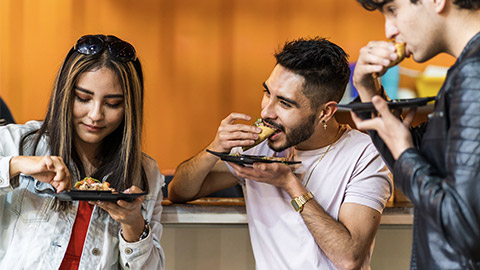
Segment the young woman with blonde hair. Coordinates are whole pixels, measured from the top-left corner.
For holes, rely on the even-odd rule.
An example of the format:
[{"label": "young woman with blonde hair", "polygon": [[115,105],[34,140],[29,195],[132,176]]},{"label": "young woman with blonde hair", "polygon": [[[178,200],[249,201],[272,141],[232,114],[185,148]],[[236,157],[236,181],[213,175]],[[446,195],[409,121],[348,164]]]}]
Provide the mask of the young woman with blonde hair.
[{"label": "young woman with blonde hair", "polygon": [[[44,122],[30,121],[25,124],[0,127],[0,214],[0,269],[164,269],[164,253],[160,244],[162,229],[160,222],[163,178],[158,169],[156,162],[141,151],[143,107],[143,75],[140,62],[132,45],[114,36],[88,35],[80,38],[69,52],[56,78],[47,113]],[[56,198],[56,194],[71,189],[73,184],[85,177],[93,177],[103,182],[107,180],[114,189],[128,193],[139,193],[145,191],[147,195],[138,197],[130,202],[122,200],[110,202],[63,201]]]}]

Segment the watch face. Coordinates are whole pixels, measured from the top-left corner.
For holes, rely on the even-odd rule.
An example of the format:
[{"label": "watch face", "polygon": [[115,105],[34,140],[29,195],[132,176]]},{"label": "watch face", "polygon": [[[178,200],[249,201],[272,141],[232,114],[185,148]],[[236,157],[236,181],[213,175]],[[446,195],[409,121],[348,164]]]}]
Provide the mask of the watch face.
[{"label": "watch face", "polygon": [[296,212],[300,212],[301,208],[301,205],[300,207],[295,199],[293,199],[292,198],[291,203],[293,207]]}]

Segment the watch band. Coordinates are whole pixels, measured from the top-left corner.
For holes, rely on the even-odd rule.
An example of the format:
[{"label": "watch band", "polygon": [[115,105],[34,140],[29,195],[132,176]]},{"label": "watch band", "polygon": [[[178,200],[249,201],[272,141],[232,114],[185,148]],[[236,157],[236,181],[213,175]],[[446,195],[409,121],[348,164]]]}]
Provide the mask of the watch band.
[{"label": "watch band", "polygon": [[303,210],[305,204],[310,200],[314,198],[314,197],[313,193],[309,192],[307,193],[294,198],[291,200],[291,204],[295,211],[301,213]]}]

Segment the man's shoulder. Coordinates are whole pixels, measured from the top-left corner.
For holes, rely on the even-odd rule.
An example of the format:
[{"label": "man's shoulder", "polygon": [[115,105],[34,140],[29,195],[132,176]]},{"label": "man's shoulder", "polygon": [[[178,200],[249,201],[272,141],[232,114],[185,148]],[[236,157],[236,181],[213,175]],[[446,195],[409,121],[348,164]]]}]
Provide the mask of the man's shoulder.
[{"label": "man's shoulder", "polygon": [[349,155],[354,156],[360,159],[370,159],[375,157],[378,155],[378,151],[374,145],[371,138],[368,134],[352,128],[353,129],[348,129],[346,133],[342,138],[341,146],[339,151],[344,152],[348,151]]},{"label": "man's shoulder", "polygon": [[463,50],[463,51],[460,57],[462,59],[468,59],[472,58],[476,59],[480,58],[480,33],[477,33],[468,43]]},{"label": "man's shoulder", "polygon": [[479,33],[473,37],[464,48],[462,52],[458,58],[456,63],[451,68],[447,77],[451,77],[452,75],[457,76],[478,76],[480,73],[478,66],[480,65],[480,33]]},{"label": "man's shoulder", "polygon": [[356,129],[352,128],[348,128],[345,135],[344,136],[343,135],[345,144],[361,146],[359,147],[365,147],[372,144],[371,137],[367,134]]}]

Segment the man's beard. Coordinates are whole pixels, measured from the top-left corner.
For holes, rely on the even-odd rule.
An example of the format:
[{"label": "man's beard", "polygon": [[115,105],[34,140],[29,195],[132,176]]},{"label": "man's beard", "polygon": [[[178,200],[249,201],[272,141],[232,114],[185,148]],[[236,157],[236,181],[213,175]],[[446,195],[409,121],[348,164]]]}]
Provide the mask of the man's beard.
[{"label": "man's beard", "polygon": [[293,129],[288,133],[285,132],[285,128],[282,126],[272,122],[267,119],[264,121],[266,122],[282,131],[286,134],[286,140],[284,144],[276,147],[274,147],[270,141],[268,143],[270,148],[276,152],[280,152],[288,148],[296,145],[305,141],[311,137],[315,129],[315,121],[317,117],[316,113],[309,116],[307,120],[300,123],[300,125]]}]

